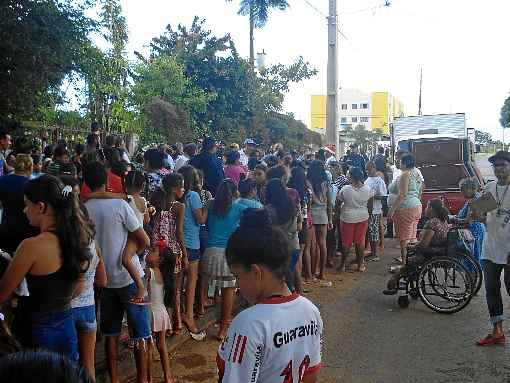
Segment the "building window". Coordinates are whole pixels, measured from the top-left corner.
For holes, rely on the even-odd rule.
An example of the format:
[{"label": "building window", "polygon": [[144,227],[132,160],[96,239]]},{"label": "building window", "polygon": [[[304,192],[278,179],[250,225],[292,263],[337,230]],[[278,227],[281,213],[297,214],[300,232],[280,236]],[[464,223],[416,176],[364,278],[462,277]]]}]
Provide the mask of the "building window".
[{"label": "building window", "polygon": [[341,117],[341,121],[339,121],[343,124],[347,123],[347,118],[345,117]]},{"label": "building window", "polygon": [[367,117],[361,117],[360,120],[360,122],[368,122],[369,120],[369,118]]},{"label": "building window", "polygon": [[341,109],[343,110],[347,110],[347,104],[341,104]]},{"label": "building window", "polygon": [[358,119],[357,117],[352,117],[352,121],[353,123],[357,123]]},{"label": "building window", "polygon": [[352,109],[357,109],[357,106],[359,105],[355,104],[352,104]]},{"label": "building window", "polygon": [[362,109],[368,109],[368,103],[362,103],[361,106]]}]

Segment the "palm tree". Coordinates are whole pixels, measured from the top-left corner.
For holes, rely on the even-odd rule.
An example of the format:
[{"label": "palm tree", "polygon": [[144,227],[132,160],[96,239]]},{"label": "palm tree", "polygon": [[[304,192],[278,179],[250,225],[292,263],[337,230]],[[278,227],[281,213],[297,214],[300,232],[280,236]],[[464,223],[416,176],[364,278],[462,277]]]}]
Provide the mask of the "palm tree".
[{"label": "palm tree", "polygon": [[[270,9],[277,9],[283,11],[285,10],[290,6],[286,0],[241,0],[238,15],[249,16],[250,26],[250,64],[253,69],[254,67],[254,28],[263,28],[267,23]],[[225,0],[229,2],[233,0]]]}]

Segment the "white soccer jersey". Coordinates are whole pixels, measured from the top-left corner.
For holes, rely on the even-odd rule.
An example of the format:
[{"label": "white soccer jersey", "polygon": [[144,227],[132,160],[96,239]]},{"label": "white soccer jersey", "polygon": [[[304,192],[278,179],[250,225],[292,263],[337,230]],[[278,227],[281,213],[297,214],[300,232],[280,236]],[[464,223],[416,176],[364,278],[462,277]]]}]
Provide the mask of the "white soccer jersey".
[{"label": "white soccer jersey", "polygon": [[238,314],[231,325],[227,336],[218,351],[217,361],[220,383],[245,383],[252,382],[275,383],[301,383],[304,376],[320,369],[323,324],[319,311],[315,305],[307,299],[296,294],[285,297],[278,297],[270,298],[245,310]]}]

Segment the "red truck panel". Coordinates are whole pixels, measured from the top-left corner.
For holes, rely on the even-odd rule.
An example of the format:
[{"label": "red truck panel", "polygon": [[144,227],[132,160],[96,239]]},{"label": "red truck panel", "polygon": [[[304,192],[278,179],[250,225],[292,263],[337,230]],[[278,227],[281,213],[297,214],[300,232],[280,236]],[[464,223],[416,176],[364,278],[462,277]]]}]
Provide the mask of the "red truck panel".
[{"label": "red truck panel", "polygon": [[465,202],[465,199],[463,195],[460,191],[438,191],[430,192],[426,191],[423,192],[421,201],[422,201],[424,211],[429,200],[437,198],[441,198],[445,206],[449,209],[450,213],[456,215],[463,206]]}]

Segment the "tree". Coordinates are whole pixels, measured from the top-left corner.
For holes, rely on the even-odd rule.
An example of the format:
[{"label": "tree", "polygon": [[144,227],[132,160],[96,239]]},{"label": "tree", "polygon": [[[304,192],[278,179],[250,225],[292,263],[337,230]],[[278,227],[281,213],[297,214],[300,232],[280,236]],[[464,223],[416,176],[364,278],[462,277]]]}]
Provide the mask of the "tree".
[{"label": "tree", "polygon": [[145,126],[150,125],[149,134],[145,134],[145,139],[154,140],[152,133],[171,141],[182,141],[189,140],[196,136],[194,117],[205,112],[208,104],[213,96],[192,83],[191,79],[185,76],[183,67],[171,56],[162,56],[147,60],[139,55],[139,63],[134,67],[133,74],[134,85],[132,86],[131,99],[132,105],[138,113],[138,118],[145,122]]},{"label": "tree", "polygon": [[[318,72],[300,57],[289,66],[279,64],[266,69],[257,74],[252,71],[249,64],[239,56],[234,43],[229,35],[216,37],[205,26],[205,21],[195,17],[190,27],[179,25],[175,30],[169,24],[164,34],[152,40],[150,58],[146,61],[155,61],[169,58],[179,65],[183,74],[188,80],[185,86],[176,93],[184,92],[189,95],[200,89],[207,95],[206,107],[193,110],[187,109],[192,130],[196,132],[208,132],[226,140],[241,141],[245,136],[261,137],[264,141],[269,140],[268,127],[273,125],[265,123],[271,112],[281,112],[284,95],[289,89],[289,85],[315,75]],[[139,87],[137,83],[144,80],[135,76],[135,88]],[[170,72],[179,71],[178,67],[174,67]],[[181,104],[168,100],[176,106]],[[285,126],[290,129],[290,125],[286,121]]]},{"label": "tree", "polygon": [[383,134],[382,130],[377,130],[372,131],[367,129],[364,125],[358,125],[354,127],[350,126],[345,128],[345,136],[351,139],[358,144],[368,150],[370,147],[374,147],[381,138]]},{"label": "tree", "polygon": [[99,122],[103,129],[108,132],[113,129],[120,131],[124,131],[128,129],[133,117],[127,108],[128,90],[129,63],[126,57],[125,49],[128,41],[128,34],[127,25],[119,0],[101,0],[100,19],[99,23],[101,34],[109,46],[104,52],[91,43],[87,44],[85,58],[81,64],[81,72],[86,84],[85,94],[86,98],[86,108],[91,119]]},{"label": "tree", "polygon": [[[250,62],[251,68],[254,68],[254,28],[262,28],[267,24],[270,9],[277,9],[283,11],[285,10],[290,6],[286,0],[241,0],[238,15],[249,16],[250,30]],[[231,1],[233,0],[226,0]]]},{"label": "tree", "polygon": [[505,101],[501,109],[500,120],[500,124],[501,124],[503,128],[510,128],[510,95]]},{"label": "tree", "polygon": [[85,6],[80,6],[70,0],[4,0],[0,6],[1,21],[0,26],[0,100],[0,116],[4,118],[22,119],[32,117],[41,104],[54,104],[59,102],[61,97],[60,87],[66,75],[76,69],[83,56],[83,48],[88,42],[88,34],[95,24],[84,14]]},{"label": "tree", "polygon": [[484,145],[488,145],[493,143],[493,141],[492,137],[490,133],[478,130],[475,130],[475,141],[477,144]]}]

